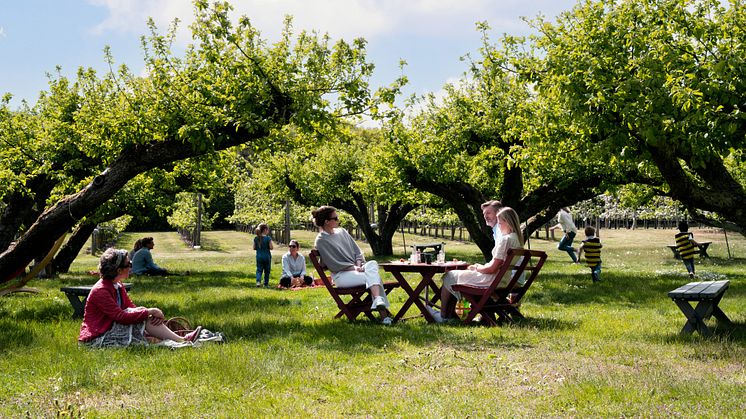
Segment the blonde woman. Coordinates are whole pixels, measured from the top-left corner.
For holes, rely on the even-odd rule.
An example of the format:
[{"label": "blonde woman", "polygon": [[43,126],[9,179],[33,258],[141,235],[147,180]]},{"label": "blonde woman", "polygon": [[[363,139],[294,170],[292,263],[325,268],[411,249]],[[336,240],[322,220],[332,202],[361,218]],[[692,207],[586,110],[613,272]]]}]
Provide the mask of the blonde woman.
[{"label": "blonde woman", "polygon": [[[475,264],[468,266],[467,270],[457,270],[446,273],[443,278],[443,286],[441,290],[441,300],[442,313],[434,312],[433,317],[440,323],[456,316],[455,311],[456,302],[461,298],[460,293],[452,289],[454,284],[462,284],[487,287],[492,282],[506,260],[508,250],[514,248],[523,248],[524,242],[520,227],[520,221],[516,212],[511,207],[503,207],[498,213],[494,221],[487,219],[487,223],[494,222],[497,231],[501,232],[492,251],[492,258],[487,264]],[[507,285],[510,273],[508,271],[503,279],[504,283],[499,284],[498,287]],[[522,277],[519,281],[520,285],[526,279]]]}]

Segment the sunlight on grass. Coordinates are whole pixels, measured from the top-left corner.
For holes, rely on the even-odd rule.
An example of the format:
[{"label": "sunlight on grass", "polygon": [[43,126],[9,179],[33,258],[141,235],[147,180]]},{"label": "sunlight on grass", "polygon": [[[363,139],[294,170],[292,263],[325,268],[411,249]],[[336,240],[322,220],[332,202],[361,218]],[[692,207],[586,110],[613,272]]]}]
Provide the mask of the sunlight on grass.
[{"label": "sunlight on grass", "polygon": [[[694,230],[695,237],[711,241],[710,258],[696,261],[699,280],[731,280],[731,285],[720,305],[736,326],[716,328],[714,337],[677,336],[686,319],[665,293],[689,281],[682,263],[674,259],[666,245],[673,241],[673,230],[602,230],[603,282],[592,284],[589,269],[556,249],[556,241],[531,238],[530,247],[547,251],[550,258],[521,306],[526,321],[494,328],[456,325],[428,325],[419,317],[387,328],[364,319],[352,323],[332,317],[337,311],[325,288],[285,291],[253,287],[255,266],[250,234],[235,232],[204,232],[202,250],[187,248],[175,233],[124,234],[117,245],[128,250],[136,239],[146,234],[155,237],[154,259],[160,266],[189,275],[164,278],[133,277],[132,299],[138,304],[161,307],[168,316],[182,316],[211,330],[223,331],[230,343],[176,351],[153,347],[103,350],[82,349],[75,344],[81,321],[71,319],[72,308],[59,289],[62,285],[91,284],[98,278],[85,272],[96,269],[97,257],[81,253],[70,273],[51,280],[35,280],[30,285],[40,289],[40,294],[18,294],[0,298],[0,395],[0,417],[49,416],[139,417],[208,416],[340,417],[395,416],[399,417],[674,416],[730,417],[743,410],[746,307],[746,238],[729,236],[731,260],[720,232]],[[446,241],[447,257],[480,262],[481,255],[473,244]],[[277,284],[286,247],[278,244],[273,252],[272,285]],[[293,231],[305,254],[311,249],[316,232]],[[407,257],[401,234],[396,234],[394,258]],[[406,300],[399,289],[390,295],[394,311]],[[407,245],[441,240],[405,235]],[[370,248],[361,242],[367,256]]]}]

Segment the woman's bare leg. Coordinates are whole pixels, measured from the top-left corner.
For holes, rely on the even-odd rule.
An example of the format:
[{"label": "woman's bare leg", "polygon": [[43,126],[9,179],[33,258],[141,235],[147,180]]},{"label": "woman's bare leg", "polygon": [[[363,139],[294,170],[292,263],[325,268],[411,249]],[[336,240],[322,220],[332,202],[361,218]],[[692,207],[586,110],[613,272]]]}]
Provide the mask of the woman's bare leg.
[{"label": "woman's bare leg", "polygon": [[177,342],[181,342],[185,340],[184,338],[178,335],[168,328],[165,323],[161,323],[157,325],[152,324],[152,322],[147,320],[145,330],[152,336],[162,340],[169,339]]}]

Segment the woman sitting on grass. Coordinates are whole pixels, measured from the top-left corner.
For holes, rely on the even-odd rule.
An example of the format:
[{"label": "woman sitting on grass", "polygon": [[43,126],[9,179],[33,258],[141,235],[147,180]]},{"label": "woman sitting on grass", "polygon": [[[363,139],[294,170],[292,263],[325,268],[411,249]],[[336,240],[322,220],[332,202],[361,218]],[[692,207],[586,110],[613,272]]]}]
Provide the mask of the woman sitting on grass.
[{"label": "woman sitting on grass", "polygon": [[378,265],[376,261],[370,261],[366,262],[361,250],[354,240],[344,228],[339,228],[339,219],[335,208],[330,206],[323,206],[312,212],[315,224],[319,227],[320,231],[315,241],[315,246],[324,262],[331,272],[336,285],[343,288],[365,285],[373,298],[371,309],[378,310],[382,318],[382,323],[389,326],[392,322],[389,310],[389,303],[378,272]]},{"label": "woman sitting on grass", "polygon": [[[479,264],[469,265],[467,270],[458,270],[450,271],[444,275],[441,295],[442,313],[433,312],[433,316],[437,322],[443,322],[456,317],[455,310],[456,303],[461,297],[460,293],[452,289],[453,284],[462,284],[487,287],[491,284],[506,258],[508,250],[514,248],[522,248],[524,243],[521,231],[519,218],[516,212],[510,207],[503,207],[497,214],[497,229],[502,233],[492,251],[492,259],[486,264]],[[498,286],[504,288],[510,279],[511,272],[508,270]],[[525,280],[522,275],[518,282],[521,286]]]},{"label": "woman sitting on grass", "polygon": [[280,287],[285,288],[308,286],[312,285],[313,279],[311,276],[307,275],[305,257],[299,253],[299,241],[292,239],[289,244],[287,253],[282,256],[282,274],[280,280]]},{"label": "woman sitting on grass", "polygon": [[121,281],[129,276],[131,264],[127,251],[119,249],[109,248],[101,256],[98,268],[101,279],[92,287],[86,302],[79,338],[79,342],[90,347],[108,347],[138,345],[147,345],[146,332],[150,336],[163,340],[168,340],[190,344],[198,338],[201,331],[201,326],[183,338],[168,328],[165,324],[164,314],[157,308],[137,307],[130,299]]}]

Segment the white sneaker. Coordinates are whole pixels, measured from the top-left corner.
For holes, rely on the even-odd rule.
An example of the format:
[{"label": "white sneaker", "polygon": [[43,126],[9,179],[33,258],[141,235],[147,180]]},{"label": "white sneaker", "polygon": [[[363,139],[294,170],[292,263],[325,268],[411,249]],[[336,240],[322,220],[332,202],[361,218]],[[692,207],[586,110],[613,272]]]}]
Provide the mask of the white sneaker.
[{"label": "white sneaker", "polygon": [[392,324],[393,323],[393,319],[392,318],[387,316],[382,320],[382,324],[388,326]]},{"label": "white sneaker", "polygon": [[378,296],[373,299],[371,309],[376,310],[378,310],[386,308],[386,305],[385,300],[382,296]]}]

